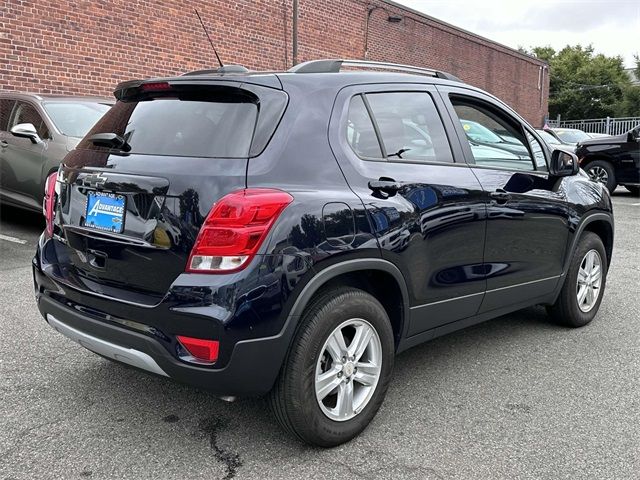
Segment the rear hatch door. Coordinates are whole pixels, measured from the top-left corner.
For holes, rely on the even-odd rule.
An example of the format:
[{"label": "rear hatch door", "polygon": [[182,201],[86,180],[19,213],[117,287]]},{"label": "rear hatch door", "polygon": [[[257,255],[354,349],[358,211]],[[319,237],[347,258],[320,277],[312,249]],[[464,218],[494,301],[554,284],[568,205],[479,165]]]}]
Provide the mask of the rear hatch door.
[{"label": "rear hatch door", "polygon": [[[183,79],[171,82],[131,83],[115,92],[121,98],[66,158],[59,173],[59,200],[55,223],[56,276],[83,290],[137,303],[154,304],[162,298],[178,275],[183,272],[200,228],[213,204],[226,194],[245,187],[247,162],[265,147],[286,105],[286,93],[273,88],[229,82],[189,83]],[[107,135],[111,142],[95,141],[97,134]],[[259,120],[267,116],[269,122]]]}]

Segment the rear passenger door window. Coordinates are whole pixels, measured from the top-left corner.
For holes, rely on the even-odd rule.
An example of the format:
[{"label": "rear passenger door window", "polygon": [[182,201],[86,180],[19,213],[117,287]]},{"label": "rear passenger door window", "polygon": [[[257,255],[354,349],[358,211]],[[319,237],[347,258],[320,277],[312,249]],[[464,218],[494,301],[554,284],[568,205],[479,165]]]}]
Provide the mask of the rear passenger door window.
[{"label": "rear passenger door window", "polygon": [[453,162],[451,150],[441,118],[431,97],[427,92],[392,92],[370,93],[353,97],[350,105],[347,129],[347,139],[352,148],[359,157],[392,161],[425,163],[438,162]]},{"label": "rear passenger door window", "polygon": [[540,145],[537,145],[537,156],[531,152],[529,140],[525,136],[520,124],[513,119],[508,118],[504,113],[483,102],[461,96],[451,96],[451,102],[464,133],[464,139],[468,142],[475,164],[480,166],[513,170],[537,170],[536,166],[544,166],[544,154]]},{"label": "rear passenger door window", "polygon": [[18,102],[18,103],[14,111],[13,117],[9,126],[9,130],[13,127],[19,124],[28,123],[33,124],[40,138],[44,139],[50,137],[49,131],[42,117],[38,112],[35,107],[25,102]]}]

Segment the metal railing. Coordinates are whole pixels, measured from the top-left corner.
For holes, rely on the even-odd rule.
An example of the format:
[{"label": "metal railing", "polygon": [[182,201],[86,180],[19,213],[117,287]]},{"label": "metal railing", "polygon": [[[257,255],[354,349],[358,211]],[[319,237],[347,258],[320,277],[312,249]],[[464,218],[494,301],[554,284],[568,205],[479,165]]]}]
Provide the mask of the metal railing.
[{"label": "metal railing", "polygon": [[582,130],[588,133],[596,133],[612,135],[618,135],[627,132],[640,124],[640,117],[617,117],[619,118],[605,117],[607,118],[594,119],[572,120],[567,120],[561,121],[548,119],[547,123],[550,127],[567,128],[573,128]]}]

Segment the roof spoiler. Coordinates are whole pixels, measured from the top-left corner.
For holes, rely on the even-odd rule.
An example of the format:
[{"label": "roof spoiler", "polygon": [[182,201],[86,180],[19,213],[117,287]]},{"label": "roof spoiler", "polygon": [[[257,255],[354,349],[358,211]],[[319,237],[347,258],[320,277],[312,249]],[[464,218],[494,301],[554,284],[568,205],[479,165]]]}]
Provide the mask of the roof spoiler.
[{"label": "roof spoiler", "polygon": [[225,65],[216,69],[206,69],[188,72],[183,74],[182,76],[186,76],[208,74],[214,74],[243,73],[248,73],[249,69],[241,65]]}]

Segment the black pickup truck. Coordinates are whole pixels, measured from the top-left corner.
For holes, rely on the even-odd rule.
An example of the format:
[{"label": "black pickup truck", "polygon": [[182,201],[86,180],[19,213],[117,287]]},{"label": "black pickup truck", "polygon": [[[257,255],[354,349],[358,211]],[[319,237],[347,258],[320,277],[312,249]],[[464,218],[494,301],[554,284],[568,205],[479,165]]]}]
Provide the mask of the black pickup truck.
[{"label": "black pickup truck", "polygon": [[610,192],[614,191],[618,185],[622,185],[636,195],[640,193],[640,124],[633,129],[621,135],[597,138],[581,142],[577,145],[576,154],[579,158],[581,167],[587,172],[592,179],[605,184]]}]

